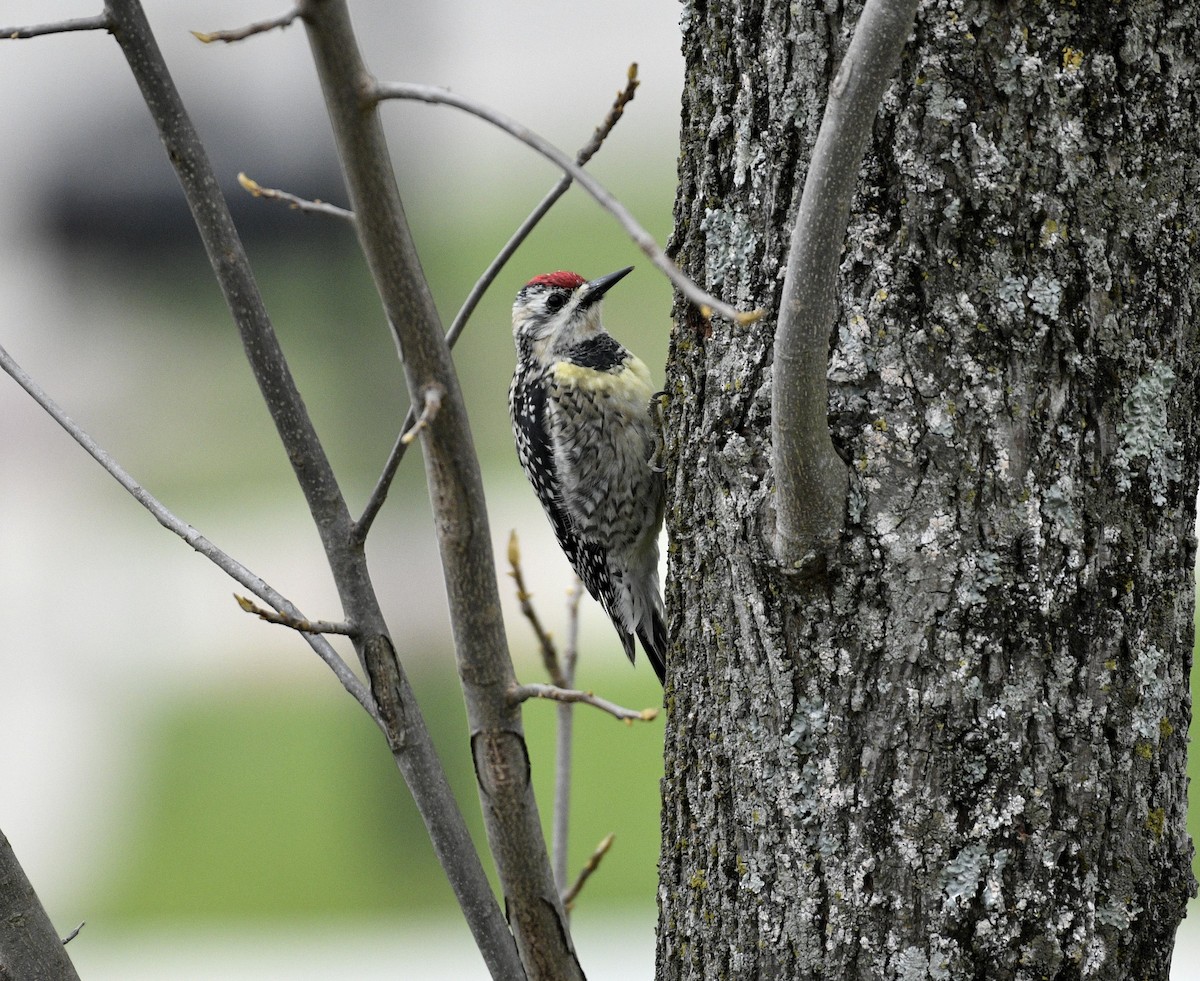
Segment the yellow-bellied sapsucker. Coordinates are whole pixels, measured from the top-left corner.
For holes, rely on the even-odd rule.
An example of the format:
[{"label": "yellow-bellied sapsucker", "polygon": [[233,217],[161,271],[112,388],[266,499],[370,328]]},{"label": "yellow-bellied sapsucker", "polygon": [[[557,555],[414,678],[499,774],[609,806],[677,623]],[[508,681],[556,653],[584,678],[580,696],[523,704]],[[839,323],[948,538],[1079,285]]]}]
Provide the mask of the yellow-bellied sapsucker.
[{"label": "yellow-bellied sapsucker", "polygon": [[664,480],[656,459],[660,438],[657,408],[647,367],[604,330],[600,316],[601,297],[633,267],[590,281],[566,270],[539,275],[519,290],[513,308],[513,328],[518,360],[508,399],[519,459],[551,523],[559,543],[576,573],[611,618],[631,663],[634,659],[634,635],[639,639],[660,681],[664,680],[668,638],[658,580],[658,535],[663,516]]}]

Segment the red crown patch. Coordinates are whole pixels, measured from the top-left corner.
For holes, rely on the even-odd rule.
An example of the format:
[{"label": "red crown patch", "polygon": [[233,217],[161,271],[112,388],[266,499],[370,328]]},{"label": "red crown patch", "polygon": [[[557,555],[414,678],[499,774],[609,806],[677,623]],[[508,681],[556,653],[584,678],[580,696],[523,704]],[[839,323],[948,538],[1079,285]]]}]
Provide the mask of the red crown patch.
[{"label": "red crown patch", "polygon": [[564,288],[573,290],[584,284],[586,280],[576,273],[568,271],[557,271],[539,275],[530,280],[527,285],[545,285]]}]

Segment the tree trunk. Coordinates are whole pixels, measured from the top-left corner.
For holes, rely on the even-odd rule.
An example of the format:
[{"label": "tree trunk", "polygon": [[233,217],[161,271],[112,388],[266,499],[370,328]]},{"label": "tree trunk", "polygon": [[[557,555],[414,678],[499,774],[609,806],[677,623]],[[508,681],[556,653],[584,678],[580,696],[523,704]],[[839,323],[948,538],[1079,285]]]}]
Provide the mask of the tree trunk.
[{"label": "tree trunk", "polygon": [[672,631],[660,891],[659,978],[902,978],[1167,978],[1175,930],[1193,887],[1185,819],[1197,465],[1196,291],[1200,112],[1194,92],[1197,3],[928,2],[878,119],[852,211],[831,335],[830,422],[853,483],[845,533],[821,570],[799,580],[771,564],[769,438],[771,344],[790,227],[828,86],[862,7],[760,0],[684,2],[685,81],[675,250],[682,267],[721,297],[768,310],[764,321],[742,328],[680,310],[668,372]]},{"label": "tree trunk", "polygon": [[79,981],[79,977],[51,921],[23,870],[7,838],[0,831],[0,981]]}]

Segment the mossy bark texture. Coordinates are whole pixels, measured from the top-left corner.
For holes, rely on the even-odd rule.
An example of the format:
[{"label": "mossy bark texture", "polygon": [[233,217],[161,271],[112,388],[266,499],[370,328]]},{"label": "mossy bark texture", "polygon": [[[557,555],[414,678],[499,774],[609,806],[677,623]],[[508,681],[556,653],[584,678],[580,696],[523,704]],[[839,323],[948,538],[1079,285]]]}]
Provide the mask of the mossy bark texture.
[{"label": "mossy bark texture", "polygon": [[1193,618],[1197,468],[1197,261],[1200,252],[1199,2],[924,2],[897,77],[884,99],[852,209],[830,338],[830,424],[852,484],[844,534],[822,567],[796,578],[774,568],[768,542],[774,489],[769,464],[771,345],[790,225],[829,84],[861,7],[808,0],[684,0],[682,24],[686,65],[675,254],[706,288],[743,307],[764,306],[765,320],[743,328],[678,311],[668,376],[671,653],[657,975],[664,979],[1167,979],[1175,930],[1193,887],[1185,776]]}]

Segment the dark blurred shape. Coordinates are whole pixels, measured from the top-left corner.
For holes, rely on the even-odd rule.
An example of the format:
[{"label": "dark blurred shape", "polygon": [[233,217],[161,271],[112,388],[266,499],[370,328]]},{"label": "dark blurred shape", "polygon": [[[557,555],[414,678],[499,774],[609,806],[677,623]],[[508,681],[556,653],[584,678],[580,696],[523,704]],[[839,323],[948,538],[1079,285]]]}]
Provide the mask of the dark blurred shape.
[{"label": "dark blurred shape", "polygon": [[[148,116],[128,115],[101,130],[78,134],[75,142],[63,148],[57,164],[45,168],[43,186],[31,190],[40,201],[40,222],[51,240],[67,251],[94,252],[144,259],[194,249],[199,243],[184,195]],[[277,187],[306,198],[317,198],[346,206],[347,200],[333,148],[327,143],[311,143],[303,148],[285,145],[296,137],[254,133],[245,123],[224,119],[204,127],[208,148],[239,232],[247,244],[267,244],[284,240],[293,245],[323,239],[349,228],[335,219],[301,212],[281,203],[254,198],[238,186],[237,173],[243,171],[266,186]]]}]

